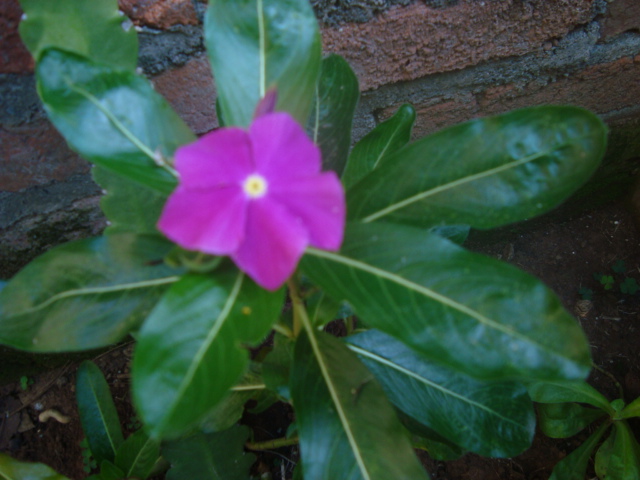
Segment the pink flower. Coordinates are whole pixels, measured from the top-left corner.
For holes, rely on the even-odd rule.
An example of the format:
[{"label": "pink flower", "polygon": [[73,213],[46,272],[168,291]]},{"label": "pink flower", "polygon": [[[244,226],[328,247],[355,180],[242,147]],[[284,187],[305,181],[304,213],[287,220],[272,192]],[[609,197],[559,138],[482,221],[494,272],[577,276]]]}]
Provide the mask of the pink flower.
[{"label": "pink flower", "polygon": [[239,267],[264,288],[274,290],[280,287],[294,271],[307,245],[329,250],[338,250],[342,241],[345,219],[345,203],[342,185],[334,172],[321,173],[321,156],[318,148],[290,115],[282,112],[263,114],[254,120],[248,131],[234,127],[219,129],[176,151],[175,165],[180,177],[180,184],[167,201],[157,227],[170,239],[185,248],[215,255],[229,255]]}]

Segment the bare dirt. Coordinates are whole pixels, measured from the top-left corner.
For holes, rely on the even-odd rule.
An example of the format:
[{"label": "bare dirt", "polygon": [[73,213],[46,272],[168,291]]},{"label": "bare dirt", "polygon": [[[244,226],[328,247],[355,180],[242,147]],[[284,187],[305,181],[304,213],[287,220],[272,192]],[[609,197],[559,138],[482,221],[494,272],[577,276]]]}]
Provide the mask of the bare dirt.
[{"label": "bare dirt", "polygon": [[[626,278],[640,280],[640,237],[637,215],[622,202],[600,207],[570,220],[546,222],[526,231],[505,230],[488,234],[473,234],[466,245],[470,249],[503,259],[539,277],[559,295],[568,311],[572,312],[584,328],[591,344],[594,363],[601,370],[595,370],[589,381],[612,401],[619,396],[616,381],[622,386],[627,403],[640,395],[640,291],[632,295],[620,292],[619,284]],[[75,404],[75,373],[80,361],[73,360],[56,369],[4,385],[0,389],[0,451],[22,460],[43,462],[73,480],[86,479],[80,445],[83,437]],[[585,431],[569,439],[551,440],[538,433],[531,449],[512,459],[488,459],[469,454],[451,462],[437,462],[418,452],[432,480],[548,480],[555,463],[576,448],[589,432]],[[95,355],[94,360],[107,377],[125,432],[129,433],[136,428],[135,414],[129,402],[129,363],[133,347],[130,342]],[[255,442],[281,437],[294,416],[288,406],[276,405],[259,415],[247,414],[242,420],[253,428]],[[296,446],[259,454],[253,474],[275,480],[288,480],[299,457]],[[52,408],[68,417],[68,424],[52,419],[42,423],[38,418],[41,413]],[[614,281],[613,289],[608,290],[595,278],[597,274],[611,275]],[[640,424],[631,421],[636,434],[640,438]]]}]

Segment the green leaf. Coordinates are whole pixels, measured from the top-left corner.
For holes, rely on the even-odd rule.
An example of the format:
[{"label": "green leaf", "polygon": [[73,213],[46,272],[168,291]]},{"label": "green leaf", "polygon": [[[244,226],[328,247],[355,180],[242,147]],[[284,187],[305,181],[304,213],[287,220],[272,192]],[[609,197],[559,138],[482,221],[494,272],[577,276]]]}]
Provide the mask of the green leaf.
[{"label": "green leaf", "polygon": [[616,430],[612,429],[610,434],[597,450],[595,456],[594,469],[599,479],[607,479],[607,472],[610,461],[616,434]]},{"label": "green leaf", "polygon": [[587,408],[575,403],[553,403],[551,404],[539,404],[537,407],[539,418],[539,427],[546,435],[552,438],[566,438],[574,435],[596,420],[607,415],[600,409]]},{"label": "green leaf", "polygon": [[611,455],[607,467],[607,480],[636,480],[640,478],[640,446],[635,438],[628,424],[622,421],[614,422],[616,432],[614,442],[611,451]]},{"label": "green leaf", "polygon": [[609,425],[603,425],[595,432],[581,445],[559,462],[555,466],[549,480],[584,480],[586,475],[586,471],[593,451]]},{"label": "green leaf", "polygon": [[621,292],[630,295],[634,295],[638,290],[640,288],[635,278],[631,278],[627,277],[620,284],[620,288]]},{"label": "green leaf", "polygon": [[76,396],[83,432],[85,433],[90,450],[97,463],[107,460],[111,461],[115,459],[118,448],[123,444],[124,440],[120,426],[120,421],[107,383],[100,369],[93,362],[85,361],[80,366],[77,373],[76,386]]},{"label": "green leaf", "polygon": [[301,125],[305,125],[311,109],[321,62],[321,42],[317,22],[308,0],[210,0],[205,21],[205,43],[214,74],[218,94],[220,109],[226,125],[249,126],[257,103],[268,90],[275,87],[278,93],[277,110],[289,112]]},{"label": "green leaf", "polygon": [[37,61],[43,51],[50,47],[76,53],[93,61],[115,68],[135,70],[137,64],[138,50],[137,34],[130,21],[119,13],[117,0],[57,0],[53,1],[31,0],[19,0],[26,17],[21,23],[19,29],[22,40]]},{"label": "green leaf", "polygon": [[409,441],[382,389],[372,375],[349,349],[340,341],[326,334],[309,329],[314,335],[310,337],[306,329],[297,338],[291,375],[291,390],[299,433],[302,466],[305,480],[332,480],[337,478],[348,480],[424,479],[428,478],[414,454]]},{"label": "green leaf", "polygon": [[257,343],[264,338],[277,318],[283,303],[282,291],[273,293],[263,290],[234,268],[219,268],[214,275],[188,274],[170,288],[146,321],[138,336],[138,344],[133,363],[133,394],[137,409],[153,438],[176,436],[186,432],[200,421],[225,397],[231,387],[240,380],[248,365],[248,352],[242,345]]},{"label": "green leaf", "polygon": [[340,175],[344,168],[351,144],[351,134],[353,117],[359,96],[359,87],[357,78],[348,63],[341,56],[333,54],[323,59],[314,103],[307,128],[311,137],[320,147],[322,154],[323,166],[325,170],[334,170]]},{"label": "green leaf", "polygon": [[164,444],[162,454],[171,464],[171,468],[166,476],[167,480],[247,480],[249,476],[249,470],[255,459],[255,455],[244,452],[243,447],[249,436],[249,429],[245,426],[237,426],[227,430],[217,433],[199,434]]},{"label": "green leaf", "polygon": [[16,348],[38,352],[84,350],[111,344],[120,340],[132,330],[138,328],[168,285],[178,280],[182,270],[170,268],[161,261],[174,245],[161,238],[121,234],[71,242],[54,248],[33,261],[13,278],[0,293],[0,342]]},{"label": "green leaf", "polygon": [[611,415],[615,413],[608,400],[596,390],[584,381],[547,381],[543,382],[533,383],[528,386],[529,393],[533,401],[540,403],[561,403],[572,402],[585,403],[591,405],[604,411]]},{"label": "green leaf", "polygon": [[128,437],[118,450],[115,457],[115,463],[124,473],[126,478],[133,477],[140,479],[144,479],[148,477],[160,455],[160,445],[157,441],[150,439],[144,431],[140,430]]},{"label": "green leaf", "polygon": [[408,104],[403,104],[392,117],[378,125],[355,145],[349,157],[342,179],[345,188],[349,189],[364,177],[383,163],[383,159],[394,154],[410,141],[413,126],[416,116],[415,108]]},{"label": "green leaf", "polygon": [[634,417],[640,417],[640,397],[638,397],[623,409],[621,413],[620,418],[624,419]]},{"label": "green leaf", "polygon": [[289,386],[290,382],[290,372],[293,356],[294,342],[281,334],[276,333],[274,337],[274,343],[272,351],[268,353],[263,362],[262,372],[264,381],[268,389],[275,391],[281,397],[287,401],[290,401],[291,395]]},{"label": "green leaf", "polygon": [[100,202],[101,208],[110,223],[104,234],[133,233],[153,235],[161,235],[156,227],[157,222],[166,201],[166,197],[151,189],[101,167],[96,167],[92,169],[93,180],[102,187],[105,193]]},{"label": "green leaf", "polygon": [[425,357],[475,377],[492,379],[537,378],[544,379],[585,378],[591,365],[587,340],[574,318],[564,310],[558,298],[535,278],[505,263],[466,250],[436,235],[408,226],[375,223],[348,225],[342,250],[338,254],[309,248],[300,266],[309,278],[337,300],[346,299],[365,323],[394,337]]},{"label": "green leaf", "polygon": [[55,471],[46,465],[39,463],[27,463],[18,461],[0,452],[0,479],[5,480],[69,480],[68,478],[55,472]]},{"label": "green leaf", "polygon": [[100,472],[97,477],[101,480],[122,480],[125,475],[123,471],[111,462],[107,460],[103,460],[100,464]]},{"label": "green leaf", "polygon": [[149,81],[128,71],[114,69],[91,62],[71,53],[55,50],[48,50],[43,53],[37,68],[38,90],[50,119],[67,140],[72,148],[88,160],[165,195],[170,194],[176,183],[176,177],[156,163],[160,157],[167,159],[171,157],[178,146],[191,142],[196,139],[186,125],[171,108],[164,98],[154,91]]},{"label": "green leaf", "polygon": [[510,457],[519,454],[531,445],[535,428],[535,416],[531,402],[524,387],[516,383],[481,382],[466,375],[424,360],[402,343],[376,330],[371,330],[348,338],[350,347],[377,378],[390,401],[398,408],[418,422],[432,429],[449,441],[470,451],[489,457]]},{"label": "green leaf", "polygon": [[498,116],[469,122],[449,128],[417,141],[381,160],[381,165],[363,179],[349,191],[347,208],[349,219],[370,222],[379,220],[428,227],[443,224],[467,224],[474,228],[487,229],[522,220],[538,215],[558,205],[587,180],[599,165],[606,145],[606,127],[594,114],[576,107],[541,106],[519,110]]}]

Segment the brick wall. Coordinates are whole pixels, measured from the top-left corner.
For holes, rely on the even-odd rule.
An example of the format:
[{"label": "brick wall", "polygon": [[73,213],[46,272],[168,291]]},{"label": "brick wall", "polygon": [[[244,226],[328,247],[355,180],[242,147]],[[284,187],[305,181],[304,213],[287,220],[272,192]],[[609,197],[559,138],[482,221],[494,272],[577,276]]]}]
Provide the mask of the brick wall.
[{"label": "brick wall", "polygon": [[[360,80],[362,94],[354,129],[356,139],[407,101],[418,108],[417,137],[455,123],[516,108],[547,103],[582,105],[600,114],[611,127],[610,149],[602,175],[598,175],[597,191],[621,191],[631,183],[640,163],[640,2],[636,0],[418,0],[364,0],[351,7],[337,8],[334,2],[311,0],[322,23],[324,51],[340,53],[350,62]],[[64,141],[49,124],[35,95],[32,59],[22,45],[16,30],[22,13],[16,0],[4,0],[0,6],[0,226],[0,278],[9,276],[34,255],[58,242],[99,232],[103,225],[98,206],[100,192],[90,179],[88,165],[67,148]],[[217,125],[214,106],[215,90],[203,47],[201,26],[206,0],[120,0],[120,7],[140,29],[140,65],[197,134],[205,133]]]}]

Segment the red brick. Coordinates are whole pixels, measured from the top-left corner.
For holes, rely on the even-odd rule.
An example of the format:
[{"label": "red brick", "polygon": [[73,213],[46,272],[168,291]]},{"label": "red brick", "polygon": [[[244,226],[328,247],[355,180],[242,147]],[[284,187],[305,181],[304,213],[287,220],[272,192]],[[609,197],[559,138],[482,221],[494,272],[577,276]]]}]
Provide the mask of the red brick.
[{"label": "red brick", "polygon": [[602,22],[601,36],[605,41],[623,32],[630,31],[640,31],[640,2],[637,0],[616,0],[608,5],[607,13]]},{"label": "red brick", "polygon": [[34,67],[34,63],[33,59],[21,40],[18,31],[18,26],[23,12],[17,0],[4,0],[0,8],[0,38],[2,42],[2,46],[0,50],[0,73],[29,73],[33,71]]},{"label": "red brick", "polygon": [[155,89],[164,96],[195,133],[200,134],[205,133],[218,126],[218,122],[215,107],[216,92],[213,83],[212,73],[206,56],[202,55],[190,61],[182,67],[164,72],[152,79]]},{"label": "red brick", "polygon": [[[547,84],[535,82],[522,86],[517,86],[512,84],[489,87],[477,94],[464,93],[453,99],[432,100],[416,106],[418,116],[414,132],[416,137],[426,135],[442,128],[475,118],[502,113],[513,109],[546,104],[570,104],[587,108],[599,114],[611,114],[626,108],[637,107],[640,96],[640,56],[634,58],[626,57],[610,63],[592,66],[581,71]],[[382,119],[389,117],[396,110],[397,106],[386,108],[381,114]]]},{"label": "red brick", "polygon": [[411,80],[435,73],[461,69],[488,60],[520,55],[544,49],[545,42],[564,36],[578,25],[591,21],[593,0],[549,0],[530,2],[519,0],[487,1],[461,0],[457,4],[444,9],[430,8],[420,1],[405,7],[395,7],[366,24],[351,24],[323,28],[324,50],[342,55],[349,61],[359,78],[363,90],[373,89],[385,84]]},{"label": "red brick", "polygon": [[199,23],[195,9],[192,0],[119,0],[120,9],[137,25],[142,25],[156,28],[165,29],[175,25],[196,25]]},{"label": "red brick", "polygon": [[85,173],[89,171],[89,164],[74,153],[70,151],[65,141],[47,120],[37,122],[17,127],[5,127],[0,130],[0,143],[2,150],[0,157],[0,191],[14,192],[32,186],[45,184],[55,180],[60,181],[79,173]]}]

